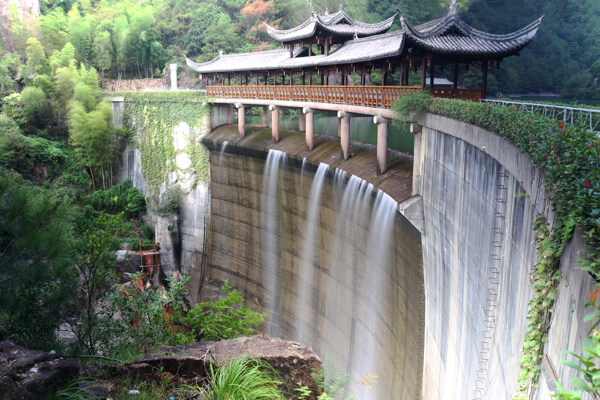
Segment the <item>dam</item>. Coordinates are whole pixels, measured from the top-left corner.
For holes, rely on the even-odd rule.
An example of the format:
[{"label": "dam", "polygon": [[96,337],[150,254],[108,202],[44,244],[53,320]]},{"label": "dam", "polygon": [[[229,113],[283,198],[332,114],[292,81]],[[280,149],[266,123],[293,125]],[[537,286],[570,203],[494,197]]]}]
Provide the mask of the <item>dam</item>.
[{"label": "dam", "polygon": [[[379,175],[376,146],[351,142],[349,160],[341,157],[338,139],[316,135],[314,150],[306,150],[304,133],[282,132],[279,142],[273,143],[270,129],[247,127],[246,135],[239,138],[236,126],[226,125],[198,137],[210,151],[210,179],[184,192],[177,220],[156,217],[157,237],[166,252],[179,254],[164,258],[167,274],[178,271],[191,277],[190,295],[197,300],[214,298],[225,280],[243,294],[249,307],[269,313],[264,332],[312,345],[328,366],[328,375],[350,374],[346,394],[368,399],[508,398],[516,391],[522,341],[527,327],[527,305],[531,295],[529,272],[536,259],[533,224],[538,213],[552,213],[545,197],[541,172],[511,144],[491,132],[445,117],[423,114],[415,124],[415,156],[389,151],[387,172]],[[585,313],[586,292],[594,286],[585,273],[574,268],[582,243],[580,238],[565,251],[564,273],[546,351],[548,368],[543,369],[535,398],[545,399],[553,389],[554,374],[566,381],[573,372],[560,364],[563,348],[575,348],[588,331],[578,323]],[[140,169],[140,152],[132,142],[122,156],[120,175],[147,193],[148,188]],[[174,144],[195,132],[177,125],[172,134]],[[126,115],[128,102],[117,101]],[[178,233],[175,241],[172,226]]]}]

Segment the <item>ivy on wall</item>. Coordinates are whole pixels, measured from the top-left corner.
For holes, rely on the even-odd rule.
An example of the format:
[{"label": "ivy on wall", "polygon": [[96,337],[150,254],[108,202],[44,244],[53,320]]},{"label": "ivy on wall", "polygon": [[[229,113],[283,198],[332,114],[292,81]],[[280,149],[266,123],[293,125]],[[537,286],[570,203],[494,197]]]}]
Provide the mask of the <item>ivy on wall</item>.
[{"label": "ivy on wall", "polygon": [[581,260],[583,268],[599,282],[600,280],[600,140],[595,132],[590,131],[585,125],[578,126],[523,112],[513,108],[457,100],[435,99],[429,103],[429,112],[465,121],[497,133],[513,143],[545,172],[545,185],[548,198],[552,201],[555,218],[554,226],[550,229],[545,218],[540,216],[535,224],[537,252],[537,261],[529,277],[533,292],[527,317],[528,327],[523,344],[523,355],[520,361],[519,387],[514,399],[528,399],[532,386],[536,388],[540,370],[540,366],[561,273],[559,261],[565,246],[572,237],[575,226],[579,226],[592,250],[585,259]]},{"label": "ivy on wall", "polygon": [[[149,191],[153,196],[157,197],[162,184],[168,182],[168,174],[176,171],[176,156],[181,152],[186,153],[191,161],[190,166],[187,170],[195,176],[194,184],[207,179],[209,175],[209,159],[208,152],[200,141],[200,136],[204,129],[205,117],[208,111],[205,93],[200,91],[187,91],[183,92],[123,92],[114,94],[125,97],[123,122],[124,127],[133,133],[132,137],[141,154],[141,160],[142,172],[147,183]],[[182,122],[187,124],[190,128],[191,133],[187,138],[186,146],[181,150],[177,151],[173,141],[174,128]]]}]

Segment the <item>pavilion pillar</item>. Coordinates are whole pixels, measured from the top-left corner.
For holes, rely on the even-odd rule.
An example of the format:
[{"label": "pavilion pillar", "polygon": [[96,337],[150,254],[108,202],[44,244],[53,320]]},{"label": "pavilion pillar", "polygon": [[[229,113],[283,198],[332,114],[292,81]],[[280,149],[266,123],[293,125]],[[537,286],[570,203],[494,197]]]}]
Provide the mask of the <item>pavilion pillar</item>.
[{"label": "pavilion pillar", "polygon": [[302,131],[306,131],[306,113],[305,115],[302,111],[300,114],[299,123],[299,130]]},{"label": "pavilion pillar", "polygon": [[271,105],[269,107],[270,111],[271,109],[272,119],[271,123],[272,131],[272,139],[275,143],[279,141],[279,109],[277,106]]},{"label": "pavilion pillar", "polygon": [[312,55],[312,45],[311,43],[308,47],[308,56],[311,57]]},{"label": "pavilion pillar", "polygon": [[373,118],[374,123],[377,124],[377,161],[378,165],[377,170],[377,174],[380,175],[384,173],[387,169],[388,142],[388,132],[389,124],[390,120],[377,116]]},{"label": "pavilion pillar", "polygon": [[308,83],[311,87],[313,84],[313,75],[311,71],[309,71],[308,79]]},{"label": "pavilion pillar", "polygon": [[267,106],[263,106],[262,109],[262,122],[261,127],[265,127],[265,128],[269,127],[269,107]]},{"label": "pavilion pillar", "polygon": [[434,74],[435,72],[433,63],[431,63],[430,70],[430,89],[433,94],[434,84]]},{"label": "pavilion pillar", "polygon": [[326,37],[325,40],[325,55],[327,56],[329,55],[330,43],[329,37]]},{"label": "pavilion pillar", "polygon": [[293,86],[293,71],[290,71],[290,86]]},{"label": "pavilion pillar", "polygon": [[238,110],[238,133],[240,137],[244,136],[245,134],[245,107],[244,105],[240,103],[236,103],[235,105]]},{"label": "pavilion pillar", "polygon": [[484,99],[486,98],[487,84],[488,64],[488,60],[484,60],[483,62],[483,66],[482,70],[483,70],[481,94],[481,98]]},{"label": "pavilion pillar", "polygon": [[302,77],[302,85],[305,86],[306,84],[306,76],[304,71],[303,70]]},{"label": "pavilion pillar", "polygon": [[312,150],[314,147],[314,110],[304,107],[301,113],[305,115],[305,135],[306,145],[308,150]]},{"label": "pavilion pillar", "polygon": [[424,90],[426,85],[426,67],[427,61],[424,57],[422,60],[421,71],[421,89]]},{"label": "pavilion pillar", "polygon": [[363,64],[361,67],[361,86],[365,86],[365,68]]},{"label": "pavilion pillar", "polygon": [[382,68],[382,78],[381,85],[384,86],[386,85],[387,75],[387,67],[384,60],[384,64]]},{"label": "pavilion pillar", "polygon": [[257,72],[256,77],[256,86],[260,85],[259,84],[259,75]]},{"label": "pavilion pillar", "polygon": [[231,77],[228,73],[227,77],[228,81],[228,86],[231,86]]},{"label": "pavilion pillar", "polygon": [[455,98],[456,98],[456,94],[458,78],[458,63],[456,63],[454,64],[453,81],[453,88],[452,97]]},{"label": "pavilion pillar", "polygon": [[228,124],[233,124],[233,108],[230,106],[228,106],[227,109],[227,118]]}]

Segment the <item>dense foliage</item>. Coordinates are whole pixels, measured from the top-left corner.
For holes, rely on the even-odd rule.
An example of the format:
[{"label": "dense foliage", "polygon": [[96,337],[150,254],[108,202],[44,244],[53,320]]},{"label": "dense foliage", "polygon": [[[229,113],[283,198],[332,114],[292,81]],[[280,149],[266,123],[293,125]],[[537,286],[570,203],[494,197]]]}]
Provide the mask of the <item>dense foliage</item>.
[{"label": "dense foliage", "polygon": [[[25,22],[15,17],[10,19],[13,40],[3,45],[6,49],[17,51],[27,63],[23,76],[49,62],[49,58],[68,43],[72,45],[74,60],[96,68],[104,78],[164,76],[166,64],[172,62],[184,65],[183,55],[203,61],[211,59],[220,52],[232,53],[281,47],[266,34],[266,24],[283,29],[296,26],[309,16],[311,8],[320,13],[337,11],[341,0],[329,0],[212,0],[198,3],[190,0],[156,0],[149,2],[131,0],[91,3],[87,0],[41,2],[42,16]],[[564,96],[576,99],[600,99],[600,51],[595,39],[600,35],[600,4],[595,0],[534,0],[518,1],[460,0],[459,14],[477,29],[492,33],[508,33],[524,27],[538,17],[545,16],[537,38],[516,57],[507,58],[500,69],[491,69],[488,84],[490,93],[560,93]],[[380,21],[392,15],[397,7],[415,25],[440,17],[447,12],[449,0],[399,0],[369,0],[365,2],[352,0],[344,2],[345,9],[357,20],[368,22]],[[466,86],[479,86],[481,73],[476,64],[460,71],[459,82]],[[2,71],[15,69],[15,60],[8,57],[0,65],[0,92],[11,85]],[[452,71],[447,69],[439,75],[451,79]],[[38,38],[39,42],[31,44],[32,37]]]}]

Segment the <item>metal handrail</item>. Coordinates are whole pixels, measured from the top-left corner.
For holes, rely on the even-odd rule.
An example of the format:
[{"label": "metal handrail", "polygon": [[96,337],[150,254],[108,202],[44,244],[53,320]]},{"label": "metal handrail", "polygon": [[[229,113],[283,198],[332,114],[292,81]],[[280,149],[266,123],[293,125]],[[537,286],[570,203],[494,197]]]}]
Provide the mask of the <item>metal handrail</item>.
[{"label": "metal handrail", "polygon": [[220,98],[274,100],[331,103],[380,108],[391,108],[395,100],[408,94],[417,92],[421,90],[420,86],[337,86],[303,85],[286,86],[282,85],[243,85],[239,86],[207,86],[207,97]]},{"label": "metal handrail", "polygon": [[496,104],[513,107],[520,110],[571,123],[582,123],[588,124],[590,130],[600,133],[600,110],[565,106],[546,104],[511,101],[485,99],[481,99],[480,102]]}]

